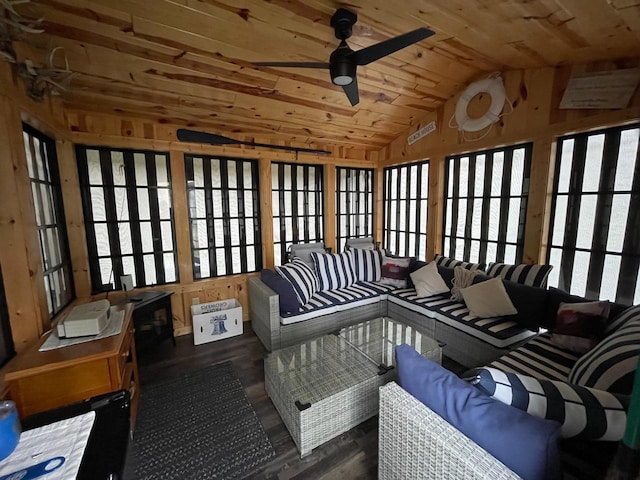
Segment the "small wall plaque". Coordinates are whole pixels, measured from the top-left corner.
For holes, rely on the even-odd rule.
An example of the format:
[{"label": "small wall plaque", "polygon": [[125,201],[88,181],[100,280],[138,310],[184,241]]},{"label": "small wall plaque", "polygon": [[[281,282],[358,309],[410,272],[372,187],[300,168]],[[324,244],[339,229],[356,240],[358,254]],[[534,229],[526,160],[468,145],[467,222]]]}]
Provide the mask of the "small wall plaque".
[{"label": "small wall plaque", "polygon": [[428,124],[417,131],[408,137],[408,144],[411,145],[416,142],[420,139],[429,134],[433,132],[436,128],[435,121],[433,121]]},{"label": "small wall plaque", "polygon": [[560,109],[621,109],[627,106],[640,80],[640,68],[629,69],[580,74],[571,77],[560,104]]}]

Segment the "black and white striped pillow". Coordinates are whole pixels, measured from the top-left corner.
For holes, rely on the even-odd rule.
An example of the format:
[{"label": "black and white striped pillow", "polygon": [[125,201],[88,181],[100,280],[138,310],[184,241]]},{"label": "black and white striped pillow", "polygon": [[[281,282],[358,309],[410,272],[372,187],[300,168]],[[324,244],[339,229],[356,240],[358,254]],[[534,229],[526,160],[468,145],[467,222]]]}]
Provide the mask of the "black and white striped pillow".
[{"label": "black and white striped pillow", "polygon": [[640,350],[640,305],[628,308],[619,317],[623,318],[624,322],[615,332],[606,337],[591,350],[577,360],[569,374],[568,381],[576,384],[627,395],[631,393],[633,387],[635,372],[638,366]]},{"label": "black and white striped pillow", "polygon": [[553,267],[552,265],[530,265],[526,264],[514,265],[493,262],[488,264],[487,275],[494,277],[499,276],[506,280],[530,286],[545,288],[547,283],[548,276]]},{"label": "black and white striped pillow", "polygon": [[334,290],[347,287],[355,283],[355,276],[352,268],[351,259],[351,254],[347,252],[336,254],[332,254],[313,252],[310,254],[314,264],[316,274],[319,281],[319,290],[323,291]]},{"label": "black and white striped pillow", "polygon": [[638,318],[640,318],[640,305],[636,305],[625,309],[610,320],[607,324],[605,328],[605,337],[632,323],[638,321]]},{"label": "black and white striped pillow", "polygon": [[453,269],[458,266],[459,266],[468,270],[478,270],[483,271],[484,267],[484,264],[465,262],[448,257],[443,256],[437,253],[434,258],[436,265]]},{"label": "black and white striped pillow", "polygon": [[629,398],[623,395],[617,395],[604,391],[571,384],[563,381],[540,380],[530,376],[506,372],[488,367],[483,367],[477,371],[476,377],[471,380],[475,386],[493,398],[538,417],[558,421],[561,425],[560,438],[578,438],[584,440],[619,441],[624,436]]},{"label": "black and white striped pillow", "polygon": [[319,288],[318,279],[313,269],[302,260],[294,257],[293,261],[280,266],[275,267],[276,271],[291,284],[298,299],[301,305],[305,305],[313,295]]},{"label": "black and white striped pillow", "polygon": [[352,248],[347,250],[351,256],[353,270],[357,281],[377,282],[380,281],[381,276],[382,254],[381,250],[376,250],[356,248]]}]

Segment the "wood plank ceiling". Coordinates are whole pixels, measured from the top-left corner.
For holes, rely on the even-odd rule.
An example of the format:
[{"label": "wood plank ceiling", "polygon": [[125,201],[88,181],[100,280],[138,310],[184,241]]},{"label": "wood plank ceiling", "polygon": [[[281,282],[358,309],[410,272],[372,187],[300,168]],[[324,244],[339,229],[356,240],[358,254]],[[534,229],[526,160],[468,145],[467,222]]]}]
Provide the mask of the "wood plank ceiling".
[{"label": "wood plank ceiling", "polygon": [[[75,76],[68,92],[63,93],[64,105],[69,112],[115,114],[178,126],[188,126],[236,138],[267,138],[284,144],[349,145],[374,151],[386,145],[415,121],[445,102],[472,81],[496,71],[636,57],[640,55],[640,0],[351,0],[348,4],[327,0],[33,0],[15,7],[25,18],[42,18],[43,35],[28,34],[16,48],[21,57],[40,54],[40,62],[51,47],[62,46]],[[338,6],[357,12],[358,20],[348,44],[356,50],[420,27],[429,27],[436,35],[358,70],[361,103],[352,108],[341,89],[331,83],[328,71],[315,69],[254,67],[252,61],[326,61],[339,42],[328,22]]]}]

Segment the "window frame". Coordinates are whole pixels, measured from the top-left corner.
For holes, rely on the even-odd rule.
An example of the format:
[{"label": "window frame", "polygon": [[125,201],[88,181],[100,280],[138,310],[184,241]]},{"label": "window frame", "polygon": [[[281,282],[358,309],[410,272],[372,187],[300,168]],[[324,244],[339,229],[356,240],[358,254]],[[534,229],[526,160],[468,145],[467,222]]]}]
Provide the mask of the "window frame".
[{"label": "window frame", "polygon": [[[173,202],[173,197],[170,156],[168,152],[85,145],[76,145],[75,147],[82,202],[92,289],[92,294],[122,289],[120,277],[130,272],[124,272],[123,257],[132,257],[135,273],[134,288],[142,288],[180,283],[176,235],[175,212]],[[156,248],[158,244],[162,245],[161,221],[168,221],[159,217],[158,191],[160,188],[169,190],[169,221],[171,225],[171,234],[172,250]],[[91,187],[98,187],[104,189],[105,221],[95,221],[91,197]],[[97,151],[100,159],[102,184],[91,184],[87,161],[87,153],[90,149]],[[135,154],[144,154],[147,183],[151,180],[155,181],[155,185],[141,185],[129,182],[135,177]],[[105,223],[108,233],[110,255],[98,255],[95,225],[99,223]],[[122,254],[120,244],[119,227],[120,223],[138,226],[131,229],[132,254]],[[122,153],[124,169],[125,185],[117,185],[113,184],[112,153]],[[149,206],[149,220],[140,220],[137,199],[137,191],[140,187],[148,190]],[[144,222],[151,223],[154,247],[151,253],[142,251],[142,236],[139,225]],[[166,162],[167,186],[157,186],[156,168],[149,168],[152,162],[154,167],[157,155],[163,156]],[[118,220],[115,189],[122,188],[126,189],[127,220]],[[167,253],[173,254],[175,281],[166,281],[163,256]],[[144,255],[153,255],[156,277],[156,283],[147,282]],[[101,258],[109,258],[111,262],[110,284],[103,284],[99,262]]]},{"label": "window frame", "polygon": [[[272,217],[274,222],[274,233],[276,229],[275,221],[279,218],[279,239],[276,243],[274,234],[274,261],[278,265],[278,248],[280,252],[280,263],[284,262],[287,257],[287,251],[291,244],[318,242],[324,242],[324,170],[322,165],[282,162],[271,162]],[[307,213],[301,216],[298,215],[298,202],[297,195],[291,195],[292,206],[290,216],[285,214],[285,192],[301,192],[306,200],[311,195],[315,196],[316,213],[312,215]],[[298,168],[302,168],[305,182],[309,181],[308,169],[315,169],[315,190],[305,189],[301,191],[297,188],[297,177],[296,172]],[[284,173],[287,166],[291,166],[291,184],[290,189],[280,188],[275,188],[273,167],[278,166],[278,186],[284,185]],[[304,222],[303,234],[300,236],[299,222],[300,218],[315,218],[315,237],[310,235],[309,222]],[[287,239],[286,220],[291,217],[292,232],[291,239]],[[277,208],[273,200],[277,192],[278,199]]]},{"label": "window frame", "polygon": [[[443,255],[467,262],[486,264],[492,262],[505,263],[506,246],[510,245],[515,247],[514,264],[521,263],[523,259],[528,198],[530,188],[533,147],[532,141],[518,144],[447,156],[444,163],[444,178],[442,224],[442,249]],[[473,202],[478,199],[482,200],[479,238],[472,236],[473,215],[474,209],[467,206],[464,235],[457,235],[458,220],[458,207],[451,215],[452,232],[447,232],[448,203],[451,199],[453,207],[455,198]],[[460,160],[468,157],[469,165],[469,173],[473,171],[474,175],[467,175],[467,194],[464,198],[459,195],[460,183],[451,182],[453,193],[449,195],[450,171],[450,162],[454,162],[454,171],[459,179]],[[513,152],[524,148],[523,171],[520,195],[511,195],[511,174],[513,166]],[[508,218],[510,204],[509,199],[520,198],[518,225],[515,243],[507,240]],[[492,196],[493,162],[496,153],[503,153],[503,168],[501,172],[500,194]],[[501,199],[498,220],[497,240],[489,240],[489,221],[491,214],[491,199]],[[475,164],[477,157],[485,155],[485,162],[482,195],[475,196]],[[488,246],[491,242],[496,245],[496,259],[487,261]],[[471,257],[472,242],[479,242],[478,259]],[[464,244],[462,257],[457,251],[456,243],[458,239],[463,240]],[[452,235],[455,227],[456,235]],[[474,168],[470,168],[473,162]]]},{"label": "window frame", "polygon": [[[425,261],[428,242],[428,220],[429,210],[428,206],[429,194],[429,176],[431,172],[429,159],[414,162],[386,167],[383,170],[383,244],[385,250],[390,251],[390,232],[395,232],[396,249],[390,253],[406,256],[412,256]],[[419,178],[422,179],[422,170],[426,165],[426,184],[422,185],[422,181],[418,181],[416,185],[416,196],[411,198],[411,176],[406,174],[406,190],[408,195],[405,199],[399,196],[401,185],[401,172],[404,168],[410,173],[412,166],[417,166]],[[407,201],[405,216],[405,230],[400,230],[400,208],[396,212],[396,228],[391,230],[391,216],[388,212],[393,201]],[[392,187],[392,170],[397,170],[396,191],[398,195],[395,199],[389,198]],[[415,203],[415,231],[409,231],[411,203]],[[421,223],[422,202],[425,202],[426,212],[424,223],[424,233],[420,228]],[[400,236],[401,231],[405,234],[403,250],[399,250]],[[411,236],[415,238],[414,251],[410,251]],[[421,236],[425,237],[422,245],[420,241]],[[424,190],[426,196],[421,195]]]},{"label": "window frame", "polygon": [[[375,170],[372,168],[360,168],[336,166],[336,194],[335,198],[336,226],[336,246],[339,250],[345,244],[346,240],[351,238],[374,237],[375,210],[375,197],[374,193],[375,185]],[[356,179],[355,196],[355,201],[356,207],[360,205],[361,201],[361,197],[364,197],[364,207],[365,213],[360,213],[349,208],[344,212],[341,211],[340,193],[346,193],[346,203],[350,208],[352,205],[352,199],[353,195],[347,195],[350,191],[348,186],[346,190],[340,190],[341,182],[341,171],[346,173],[346,183],[351,179],[350,175],[354,175]],[[346,217],[347,232],[341,232],[341,217]],[[364,179],[365,192],[361,192],[360,187],[362,180],[360,176],[363,173],[368,178]],[[364,228],[359,225],[359,218],[362,214],[365,218]],[[359,232],[351,233],[351,227],[355,223],[355,229]]]},{"label": "window frame", "polygon": [[[636,159],[630,190],[616,190],[615,186],[616,174],[619,163],[619,152],[622,132],[626,130],[640,129],[640,122],[560,136],[557,140],[550,219],[547,239],[546,258],[547,263],[551,262],[552,250],[557,249],[561,251],[561,264],[554,267],[550,280],[558,276],[557,287],[568,292],[572,292],[573,266],[575,261],[575,252],[589,252],[589,262],[585,292],[579,295],[591,300],[602,299],[602,280],[607,256],[620,256],[615,301],[626,304],[634,304],[634,297],[638,296],[636,288],[640,282],[640,240],[634,247],[633,228],[627,227],[640,224],[640,139],[636,149]],[[616,195],[630,195],[623,245],[620,252],[609,250],[607,246],[613,200]],[[600,169],[597,190],[585,192],[579,183],[583,182],[587,158],[588,138],[604,134]],[[585,196],[596,196],[593,231],[591,235],[591,248],[577,247],[580,213],[580,208]],[[558,192],[562,167],[563,141],[574,141],[571,157],[569,184],[566,192]],[[560,196],[567,197],[563,239],[562,245],[558,246],[553,241],[558,201]],[[568,250],[573,251],[574,255],[569,258],[563,254]],[[592,273],[593,264],[600,271]],[[635,272],[635,281],[629,280]],[[582,164],[576,164],[577,158]]]},{"label": "window frame", "polygon": [[[29,125],[23,122],[22,126],[24,139],[29,141],[24,145],[27,163],[31,157],[33,163],[28,165],[32,198],[34,203],[34,211],[36,228],[40,248],[44,286],[47,299],[49,321],[57,315],[76,298],[72,264],[70,252],[62,191],[55,140]],[[52,217],[52,223],[41,223],[45,215],[45,207],[42,196],[42,191],[35,186],[45,187],[48,191]],[[57,233],[56,237],[57,241],[53,246],[57,249],[60,257],[59,262],[54,265],[48,265],[53,259],[54,255],[50,251],[51,243],[46,241],[47,233],[52,229]],[[46,179],[38,178],[39,174],[31,175],[38,169],[35,162],[36,150],[34,140],[39,140],[39,154],[46,172],[41,172]],[[67,287],[60,291],[55,290],[55,274],[60,275]],[[65,299],[58,305],[61,296],[64,292]],[[34,190],[39,190],[37,195]]]},{"label": "window frame", "polygon": [[[262,251],[260,199],[260,184],[259,161],[254,159],[192,154],[185,154],[185,173],[192,261],[194,281],[231,275],[259,272],[263,266]],[[225,263],[225,273],[218,274],[216,251],[217,247],[215,239],[214,224],[216,220],[223,220]],[[239,246],[231,245],[231,234],[230,197],[232,191],[236,191],[239,227]],[[203,220],[207,223],[207,248],[194,248],[194,223]],[[196,276],[196,250],[208,250],[210,276]],[[204,190],[206,216],[204,218],[191,216],[196,208],[191,199],[190,193],[197,190]],[[189,181],[195,182],[194,163],[195,159],[202,159],[203,177],[204,183],[202,187],[190,186]],[[213,190],[220,190],[222,203],[222,217],[214,217],[213,206]],[[220,161],[220,187],[212,187],[212,163],[215,159]],[[229,162],[236,162],[236,187],[229,189],[229,181],[228,166]],[[254,223],[254,242],[248,245],[246,241],[246,219],[252,219]],[[233,248],[240,248],[241,272],[233,272]],[[251,217],[243,215],[245,207],[245,192],[251,192],[253,213]],[[247,188],[244,184],[243,167],[246,163],[250,166],[252,178],[252,185]],[[254,246],[254,260],[255,268],[250,270],[247,264],[248,246]]]}]

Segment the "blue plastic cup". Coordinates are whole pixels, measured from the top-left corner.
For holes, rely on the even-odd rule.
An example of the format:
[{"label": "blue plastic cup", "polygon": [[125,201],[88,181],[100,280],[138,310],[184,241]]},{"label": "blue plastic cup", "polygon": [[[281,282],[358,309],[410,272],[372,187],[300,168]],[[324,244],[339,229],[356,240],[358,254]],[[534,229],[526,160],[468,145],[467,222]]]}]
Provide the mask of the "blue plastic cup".
[{"label": "blue plastic cup", "polygon": [[14,450],[18,444],[21,432],[21,426],[16,407],[15,402],[8,400],[0,401],[0,460],[2,460],[9,456]]}]

